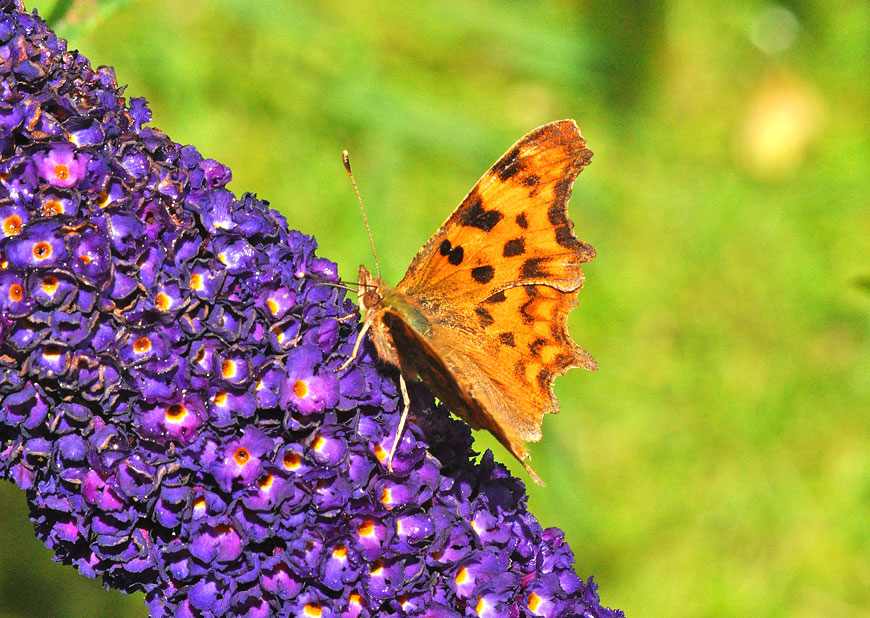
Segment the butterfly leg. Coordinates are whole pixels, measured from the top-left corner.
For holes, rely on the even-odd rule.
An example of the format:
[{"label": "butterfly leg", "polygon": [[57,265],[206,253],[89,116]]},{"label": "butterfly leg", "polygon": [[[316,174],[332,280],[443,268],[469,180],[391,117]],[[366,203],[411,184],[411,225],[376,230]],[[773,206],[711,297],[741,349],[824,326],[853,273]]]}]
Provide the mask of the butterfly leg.
[{"label": "butterfly leg", "polygon": [[337,373],[342,371],[348,367],[358,355],[364,336],[371,326],[372,322],[371,320],[366,320],[363,324],[363,326],[358,335],[351,354],[347,360],[337,369],[334,371]]},{"label": "butterfly leg", "polygon": [[408,392],[406,383],[401,373],[399,373],[399,382],[404,406],[395,438],[387,459],[387,467],[389,472],[393,473],[392,465],[392,461],[401,439],[410,409],[410,398]]}]

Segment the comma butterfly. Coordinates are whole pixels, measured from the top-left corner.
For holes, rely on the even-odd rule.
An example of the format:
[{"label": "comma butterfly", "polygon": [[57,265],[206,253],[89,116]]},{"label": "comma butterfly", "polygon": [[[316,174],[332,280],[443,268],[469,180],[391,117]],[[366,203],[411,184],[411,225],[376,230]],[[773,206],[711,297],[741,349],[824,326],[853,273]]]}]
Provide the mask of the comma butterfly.
[{"label": "comma butterfly", "polygon": [[412,261],[403,279],[393,288],[374,276],[362,265],[359,270],[359,302],[366,315],[349,363],[356,355],[367,331],[381,360],[398,368],[405,409],[388,462],[389,468],[410,407],[405,379],[421,379],[442,402],[474,429],[487,429],[520,461],[537,484],[544,484],[525,460],[530,457],[522,441],[540,441],[543,415],[560,411],[552,387],[555,377],[576,366],[591,370],[598,368],[593,358],[573,341],[567,331],[567,315],[577,304],[576,293],[585,280],[579,265],[594,258],[594,249],[576,238],[566,208],[574,181],[593,156],[573,119],[549,123],[527,134],[493,165]]}]

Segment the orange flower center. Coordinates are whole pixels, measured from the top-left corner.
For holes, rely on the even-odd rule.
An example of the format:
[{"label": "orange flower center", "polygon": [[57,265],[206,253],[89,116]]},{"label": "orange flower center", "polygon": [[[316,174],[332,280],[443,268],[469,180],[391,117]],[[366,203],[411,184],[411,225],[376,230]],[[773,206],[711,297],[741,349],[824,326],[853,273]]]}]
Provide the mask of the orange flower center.
[{"label": "orange flower center", "polygon": [[379,558],[372,565],[370,572],[371,576],[378,576],[382,575],[384,570],[383,563]]},{"label": "orange flower center", "polygon": [[135,341],[133,345],[134,351],[140,354],[147,352],[151,349],[151,341],[146,337],[144,336],[139,338]]},{"label": "orange flower center", "polygon": [[21,218],[17,215],[11,215],[3,221],[3,230],[6,235],[9,236],[17,235],[21,231],[22,223]]},{"label": "orange flower center", "polygon": [[283,457],[283,463],[286,469],[295,469],[299,467],[301,459],[297,453],[291,452],[286,452]]},{"label": "orange flower center", "polygon": [[224,360],[221,365],[221,371],[224,378],[232,377],[235,373],[235,363],[230,360]]},{"label": "orange flower center", "polygon": [[234,459],[237,464],[241,466],[245,465],[249,462],[251,457],[249,452],[245,447],[240,447],[235,451],[234,455]]},{"label": "orange flower center", "polygon": [[56,164],[54,170],[55,177],[61,180],[67,180],[70,176],[70,174],[68,166],[61,164]]},{"label": "orange flower center", "polygon": [[186,412],[186,407],[182,404],[173,404],[167,407],[166,413],[166,417],[171,420],[176,420],[183,417]]},{"label": "orange flower center", "polygon": [[52,252],[51,245],[47,242],[42,241],[35,244],[32,251],[33,255],[36,259],[41,260],[45,259],[51,256]]},{"label": "orange flower center", "polygon": [[467,568],[464,566],[460,568],[455,577],[455,584],[462,584],[468,581],[469,578]]},{"label": "orange flower center", "polygon": [[318,618],[322,616],[323,612],[321,604],[317,603],[307,603],[304,608],[305,615],[314,618]]},{"label": "orange flower center", "polygon": [[161,292],[156,295],[155,302],[156,307],[161,311],[167,311],[171,305],[171,299],[168,295],[163,292]]},{"label": "orange flower center", "polygon": [[297,380],[293,386],[293,391],[295,396],[301,399],[306,397],[309,391],[308,386],[306,382],[302,380]]},{"label": "orange flower center", "polygon": [[42,281],[41,286],[44,292],[48,294],[53,294],[57,289],[59,282],[57,278],[53,276],[46,276]]},{"label": "orange flower center", "polygon": [[45,202],[43,209],[44,214],[49,216],[61,214],[63,213],[63,206],[61,202],[57,200],[52,199]]}]

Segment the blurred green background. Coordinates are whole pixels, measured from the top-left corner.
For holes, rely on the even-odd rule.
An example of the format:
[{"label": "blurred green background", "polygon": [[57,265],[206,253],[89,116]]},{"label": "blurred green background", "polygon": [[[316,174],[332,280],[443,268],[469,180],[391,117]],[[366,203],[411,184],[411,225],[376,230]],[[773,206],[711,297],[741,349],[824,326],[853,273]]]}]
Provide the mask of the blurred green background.
[{"label": "blurred green background", "polygon": [[[596,156],[576,184],[570,210],[580,237],[598,250],[571,321],[572,335],[599,360],[598,373],[572,372],[556,382],[563,413],[545,420],[543,441],[533,447],[533,464],[550,487],[530,487],[530,507],[544,525],[563,528],[576,554],[578,575],[595,574],[604,604],[625,610],[629,617],[870,616],[870,43],[870,15],[866,4],[840,1],[786,3],[604,2],[393,2],[163,1],[113,3],[77,1],[55,25],[92,63],[113,65],[128,94],[149,99],[157,128],[232,167],[234,192],[254,191],[288,216],[291,226],[317,236],[322,255],[339,262],[343,276],[354,279],[358,263],[372,264],[366,234],[339,153],[349,148],[386,279],[397,283],[414,254],[490,164],[526,131],[553,119],[575,117]],[[23,496],[4,483],[0,487],[0,617],[145,616],[140,596],[124,597],[51,562],[49,552],[32,536]],[[512,458],[487,435],[477,441],[523,477]],[[53,13],[55,2],[30,1],[45,16]]]}]

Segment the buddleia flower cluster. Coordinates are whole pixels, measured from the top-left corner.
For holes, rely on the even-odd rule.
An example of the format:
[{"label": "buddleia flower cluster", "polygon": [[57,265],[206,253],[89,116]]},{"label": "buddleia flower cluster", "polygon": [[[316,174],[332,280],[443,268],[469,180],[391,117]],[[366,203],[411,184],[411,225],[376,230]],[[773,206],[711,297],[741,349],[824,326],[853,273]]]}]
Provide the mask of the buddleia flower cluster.
[{"label": "buddleia flower cluster", "polygon": [[390,474],[385,463],[399,420],[396,376],[378,365],[367,351],[341,373],[358,331],[355,306],[330,283],[338,280],[336,264],[317,256],[313,238],[287,228],[285,219],[251,194],[236,197],[226,189],[231,171],[147,125],[151,115],[144,99],[125,99],[110,67],[95,68],[17,2],[0,1],[0,475],[26,492],[36,533],[61,561],[124,592],[143,591],[152,617],[420,617],[623,616],[600,605],[595,584],[574,574],[572,554],[559,529],[544,530],[526,509],[524,487],[488,454],[470,463],[470,432],[422,391],[415,392],[415,421],[404,431]]}]

